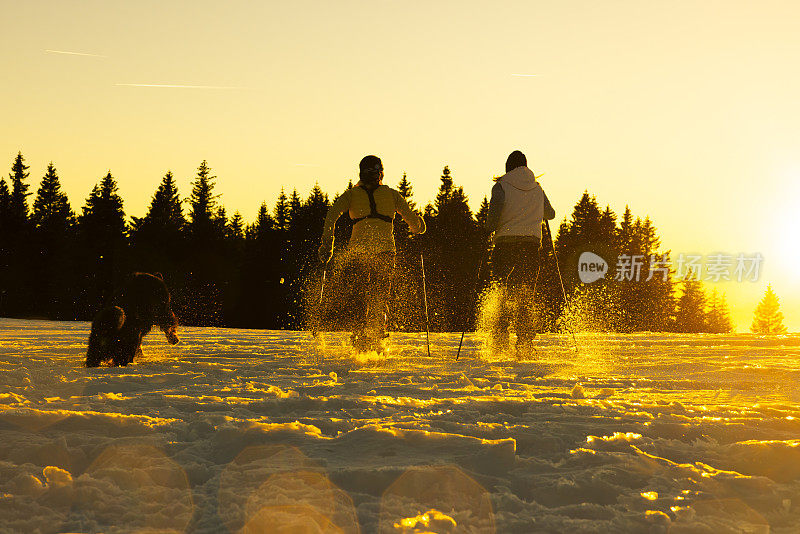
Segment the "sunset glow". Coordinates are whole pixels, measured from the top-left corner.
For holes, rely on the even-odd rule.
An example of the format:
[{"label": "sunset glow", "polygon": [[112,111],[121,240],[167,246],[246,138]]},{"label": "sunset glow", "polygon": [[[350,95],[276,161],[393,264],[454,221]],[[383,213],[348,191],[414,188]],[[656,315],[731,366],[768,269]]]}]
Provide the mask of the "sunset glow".
[{"label": "sunset glow", "polygon": [[39,181],[48,162],[54,161],[73,207],[79,207],[108,168],[118,181],[128,216],[142,216],[161,176],[170,168],[184,197],[198,163],[205,158],[214,171],[225,207],[252,222],[262,201],[272,205],[281,187],[305,195],[315,183],[332,193],[343,190],[364,153],[378,153],[384,160],[387,182],[394,185],[406,171],[419,205],[434,199],[441,169],[448,164],[476,210],[511,149],[524,150],[535,173],[548,172],[542,182],[561,220],[586,189],[619,215],[629,204],[635,215],[651,217],[667,249],[689,253],[763,253],[766,262],[758,283],[721,285],[739,330],[747,330],[754,306],[770,281],[780,296],[789,330],[800,330],[800,288],[797,271],[797,220],[793,217],[797,175],[786,176],[786,169],[799,169],[797,142],[800,136],[797,5],[783,2],[670,3],[611,2],[510,3],[499,6],[475,2],[439,2],[421,8],[392,2],[218,3],[208,1],[152,3],[145,9],[123,2],[11,2],[4,9],[0,68],[11,76],[0,91],[7,105],[0,140],[7,167],[19,150],[31,166],[31,181]]}]

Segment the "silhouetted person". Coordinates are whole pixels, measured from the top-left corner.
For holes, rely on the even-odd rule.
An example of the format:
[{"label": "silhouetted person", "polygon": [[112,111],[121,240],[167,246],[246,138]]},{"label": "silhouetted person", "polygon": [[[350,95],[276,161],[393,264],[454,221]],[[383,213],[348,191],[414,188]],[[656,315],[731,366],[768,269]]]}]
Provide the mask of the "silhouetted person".
[{"label": "silhouetted person", "polygon": [[363,158],[359,165],[359,181],[356,186],[344,192],[330,207],[326,217],[321,244],[318,252],[320,261],[327,263],[332,257],[335,223],[342,214],[347,211],[353,222],[352,234],[345,253],[341,284],[351,290],[340,307],[348,309],[357,316],[351,339],[355,348],[360,351],[383,351],[383,341],[388,335],[386,331],[387,312],[396,253],[393,229],[393,220],[395,213],[399,213],[408,224],[411,232],[420,234],[425,232],[424,219],[412,210],[399,192],[381,183],[384,176],[381,160],[372,154]]},{"label": "silhouetted person", "polygon": [[493,240],[494,247],[491,259],[493,279],[499,284],[501,295],[501,307],[500,318],[492,333],[493,341],[497,348],[504,351],[509,345],[509,327],[511,320],[509,315],[513,315],[517,350],[530,348],[535,335],[532,310],[534,289],[537,281],[539,268],[539,252],[542,234],[542,223],[544,219],[554,219],[555,213],[547,197],[532,171],[528,168],[525,155],[519,151],[513,151],[506,161],[506,174],[496,179],[497,183],[493,187],[487,219],[487,229],[494,233]]}]

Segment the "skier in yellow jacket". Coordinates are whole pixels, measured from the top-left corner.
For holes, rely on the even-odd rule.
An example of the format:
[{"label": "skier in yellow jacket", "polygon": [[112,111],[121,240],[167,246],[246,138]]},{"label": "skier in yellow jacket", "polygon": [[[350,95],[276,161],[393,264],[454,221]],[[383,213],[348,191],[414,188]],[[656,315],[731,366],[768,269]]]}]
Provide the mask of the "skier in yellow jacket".
[{"label": "skier in yellow jacket", "polygon": [[342,281],[357,289],[363,303],[363,323],[354,330],[351,339],[355,348],[361,351],[375,350],[379,352],[383,351],[383,341],[388,335],[386,331],[387,312],[396,252],[393,229],[393,219],[396,212],[407,222],[411,233],[421,234],[426,231],[424,219],[410,208],[405,198],[397,191],[381,183],[384,177],[382,162],[377,156],[370,155],[363,158],[359,165],[359,181],[356,186],[344,192],[329,208],[324,225],[322,240],[318,253],[320,261],[326,263],[332,258],[335,222],[347,211],[353,222],[352,234],[346,250],[345,271]]}]

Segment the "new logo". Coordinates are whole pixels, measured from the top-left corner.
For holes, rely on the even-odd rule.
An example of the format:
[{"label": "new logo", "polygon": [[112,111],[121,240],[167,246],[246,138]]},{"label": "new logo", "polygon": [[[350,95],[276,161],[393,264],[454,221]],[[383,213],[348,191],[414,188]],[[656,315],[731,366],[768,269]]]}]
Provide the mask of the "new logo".
[{"label": "new logo", "polygon": [[589,284],[601,278],[604,278],[608,271],[608,263],[600,256],[589,251],[585,251],[580,255],[578,263],[578,274],[582,283]]}]

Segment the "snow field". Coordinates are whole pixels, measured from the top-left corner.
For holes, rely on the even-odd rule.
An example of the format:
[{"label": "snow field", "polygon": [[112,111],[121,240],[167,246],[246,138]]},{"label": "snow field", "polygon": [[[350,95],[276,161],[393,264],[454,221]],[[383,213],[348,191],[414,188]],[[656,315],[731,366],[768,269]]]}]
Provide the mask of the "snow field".
[{"label": "snow field", "polygon": [[326,334],[324,343],[314,342],[308,333],[183,328],[179,346],[168,346],[157,330],[145,339],[145,358],[126,368],[82,368],[89,324],[0,320],[0,529],[4,532],[700,532],[796,532],[800,521],[800,336],[762,337],[747,335],[580,334],[577,356],[568,336],[541,336],[537,353],[519,362],[509,355],[486,353],[481,335],[468,336],[462,359],[454,362],[458,334],[432,334],[432,359],[426,356],[424,334],[392,334],[389,357],[351,354],[344,334]]}]

